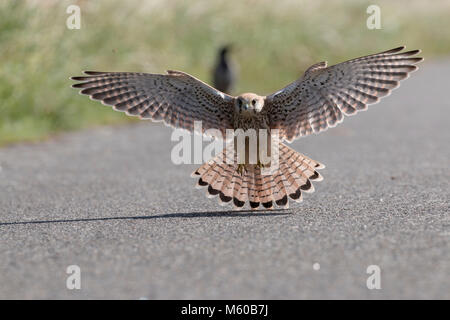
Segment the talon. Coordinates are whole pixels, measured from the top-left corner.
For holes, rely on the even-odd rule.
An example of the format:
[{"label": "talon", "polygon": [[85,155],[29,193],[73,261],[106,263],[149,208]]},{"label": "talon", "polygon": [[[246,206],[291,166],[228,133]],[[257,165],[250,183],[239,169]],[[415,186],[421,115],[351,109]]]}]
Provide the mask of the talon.
[{"label": "talon", "polygon": [[258,160],[257,163],[257,167],[261,168],[259,169],[264,168],[269,167],[269,166],[260,162],[260,160]]},{"label": "talon", "polygon": [[247,171],[247,170],[245,166],[245,164],[238,164],[237,170],[236,171],[241,175],[243,175],[244,170],[246,173]]}]

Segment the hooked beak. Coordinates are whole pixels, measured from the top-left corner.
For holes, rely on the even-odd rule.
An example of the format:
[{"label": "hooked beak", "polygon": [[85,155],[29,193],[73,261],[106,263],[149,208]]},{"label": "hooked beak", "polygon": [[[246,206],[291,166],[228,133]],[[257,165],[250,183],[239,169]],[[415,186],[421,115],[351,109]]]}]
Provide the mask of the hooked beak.
[{"label": "hooked beak", "polygon": [[251,113],[252,108],[251,110],[250,105],[249,103],[244,103],[242,106],[242,115],[246,117],[251,117],[253,113],[252,111]]}]

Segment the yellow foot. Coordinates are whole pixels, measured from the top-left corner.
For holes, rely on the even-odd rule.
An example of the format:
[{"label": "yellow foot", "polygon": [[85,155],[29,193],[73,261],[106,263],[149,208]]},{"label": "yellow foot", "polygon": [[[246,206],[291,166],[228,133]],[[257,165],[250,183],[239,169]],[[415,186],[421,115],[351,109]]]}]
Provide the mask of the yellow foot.
[{"label": "yellow foot", "polygon": [[261,169],[262,168],[270,167],[270,164],[265,164],[261,163],[258,159],[256,166]]},{"label": "yellow foot", "polygon": [[243,175],[244,171],[247,172],[247,168],[246,168],[245,164],[238,164],[237,170],[236,171],[241,175]]}]

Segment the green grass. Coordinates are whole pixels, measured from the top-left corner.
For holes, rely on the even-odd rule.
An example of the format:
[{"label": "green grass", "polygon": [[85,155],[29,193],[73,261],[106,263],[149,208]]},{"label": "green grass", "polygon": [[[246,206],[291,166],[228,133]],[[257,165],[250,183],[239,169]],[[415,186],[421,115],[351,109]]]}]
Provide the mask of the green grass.
[{"label": "green grass", "polygon": [[[235,50],[233,54],[234,61],[239,64],[239,82],[235,92],[251,91],[262,94],[273,92],[301,75],[305,68],[316,62],[327,60],[332,64],[348,59],[405,44],[409,49],[422,48],[425,59],[450,54],[450,31],[447,14],[450,10],[449,1],[434,1],[432,6],[422,1],[308,1],[241,1],[237,2],[189,1],[152,1],[145,4],[140,1],[77,1],[81,8],[82,24],[80,31],[66,29],[66,7],[74,1],[15,1],[0,2],[0,145],[27,140],[39,140],[55,133],[100,125],[121,123],[133,119],[80,95],[70,86],[69,76],[78,75],[84,70],[163,72],[167,69],[183,70],[209,82],[210,67],[214,62],[216,48],[225,43],[233,43]],[[382,11],[382,30],[368,30],[366,26],[366,9],[369,4],[378,4]]]}]

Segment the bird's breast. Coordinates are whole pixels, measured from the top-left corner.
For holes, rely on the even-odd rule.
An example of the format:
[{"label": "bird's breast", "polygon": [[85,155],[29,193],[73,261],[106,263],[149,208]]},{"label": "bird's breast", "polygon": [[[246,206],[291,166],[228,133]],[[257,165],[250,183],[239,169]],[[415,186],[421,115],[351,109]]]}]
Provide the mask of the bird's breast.
[{"label": "bird's breast", "polygon": [[241,129],[245,131],[246,131],[250,129],[254,129],[258,131],[258,129],[265,129],[269,130],[268,120],[266,116],[260,113],[257,113],[253,114],[245,115],[239,114],[235,114],[234,119],[234,130]]}]

